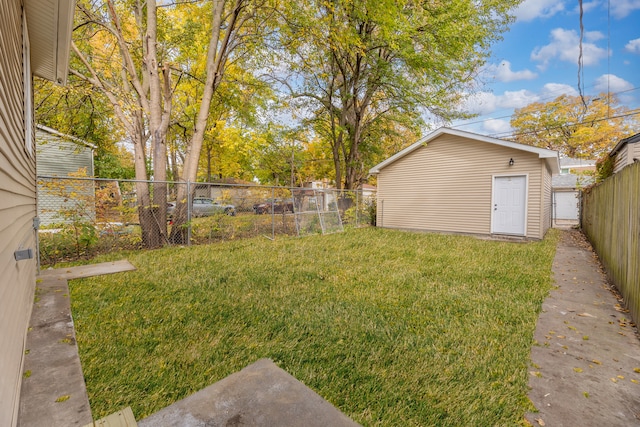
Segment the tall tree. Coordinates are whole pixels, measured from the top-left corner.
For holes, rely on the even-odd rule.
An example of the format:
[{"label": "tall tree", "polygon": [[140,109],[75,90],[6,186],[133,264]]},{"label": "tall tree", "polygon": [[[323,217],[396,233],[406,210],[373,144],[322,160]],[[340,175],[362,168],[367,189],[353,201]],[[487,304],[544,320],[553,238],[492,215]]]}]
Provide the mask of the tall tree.
[{"label": "tall tree", "polygon": [[[186,2],[167,5],[161,8],[155,0],[107,0],[101,1],[79,0],[79,21],[75,31],[73,49],[76,58],[71,69],[73,74],[91,84],[106,96],[135,150],[135,170],[137,179],[146,181],[149,159],[155,183],[152,191],[145,182],[138,182],[136,188],[144,244],[148,247],[162,245],[168,238],[180,242],[183,238],[180,225],[186,221],[186,201],[189,197],[186,186],[179,186],[172,236],[167,236],[166,217],[166,187],[163,183],[167,175],[167,136],[172,117],[176,89],[185,75],[194,76],[202,85],[197,98],[192,105],[194,113],[187,136],[181,181],[195,181],[201,149],[208,128],[210,107],[230,63],[242,56],[243,50],[259,33],[261,16],[258,12],[264,6],[264,2],[243,0],[215,0],[203,3]],[[205,42],[187,37],[177,41],[166,28],[182,28],[178,32],[188,36],[194,27],[205,28]],[[199,45],[206,51],[204,63],[197,60],[205,52],[195,50]],[[202,27],[202,17],[208,17],[206,25]],[[181,59],[179,64],[173,61],[177,58]],[[163,24],[159,31],[158,21]],[[190,69],[202,65],[200,69]]]},{"label": "tall tree", "polygon": [[627,116],[629,109],[621,104],[615,95],[604,93],[594,97],[587,96],[583,99],[578,96],[562,95],[547,103],[535,102],[515,111],[511,119],[511,125],[514,130],[514,140],[520,143],[558,151],[564,156],[575,158],[598,158],[607,153],[622,138],[626,137],[637,125],[635,116]]},{"label": "tall tree", "polygon": [[461,115],[456,107],[489,54],[489,47],[507,27],[512,18],[508,13],[521,0],[454,0],[447,2],[416,2],[409,0],[312,0],[287,3],[282,12],[281,42],[284,47],[279,61],[287,64],[287,71],[276,70],[277,78],[287,90],[297,107],[308,112],[314,120],[322,122],[322,136],[331,147],[337,186],[352,189],[366,175],[365,152],[376,148],[379,129],[401,126],[415,131],[424,112],[449,120]]}]

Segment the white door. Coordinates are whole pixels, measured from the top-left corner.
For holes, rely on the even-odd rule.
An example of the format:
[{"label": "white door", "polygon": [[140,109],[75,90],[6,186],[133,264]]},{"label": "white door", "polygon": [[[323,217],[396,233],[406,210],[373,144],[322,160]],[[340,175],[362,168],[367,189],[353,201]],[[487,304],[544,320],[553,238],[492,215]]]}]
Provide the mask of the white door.
[{"label": "white door", "polygon": [[577,220],[579,217],[579,206],[578,191],[558,191],[554,192],[555,206],[555,219],[568,220]]},{"label": "white door", "polygon": [[507,177],[494,177],[493,190],[493,215],[492,220],[493,228],[492,232],[500,234],[521,235],[525,235],[526,203],[526,176],[511,176]]}]

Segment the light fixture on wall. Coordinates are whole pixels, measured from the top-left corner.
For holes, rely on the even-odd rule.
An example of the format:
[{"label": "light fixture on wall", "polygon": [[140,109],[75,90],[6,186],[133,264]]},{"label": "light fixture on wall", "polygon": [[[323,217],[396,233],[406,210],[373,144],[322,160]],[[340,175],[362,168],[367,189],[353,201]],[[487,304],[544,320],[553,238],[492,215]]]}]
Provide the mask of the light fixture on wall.
[{"label": "light fixture on wall", "polygon": [[510,158],[509,162],[509,166],[513,166],[514,164],[515,163],[513,158]]}]

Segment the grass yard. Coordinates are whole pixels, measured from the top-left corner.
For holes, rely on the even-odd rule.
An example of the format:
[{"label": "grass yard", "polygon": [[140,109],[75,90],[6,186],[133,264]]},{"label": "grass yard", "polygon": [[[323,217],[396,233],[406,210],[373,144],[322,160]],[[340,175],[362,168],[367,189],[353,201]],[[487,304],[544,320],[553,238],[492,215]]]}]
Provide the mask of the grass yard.
[{"label": "grass yard", "polygon": [[522,424],[524,413],[532,408],[527,396],[529,354],[538,313],[551,285],[551,266],[558,235],[552,231],[542,243],[511,243],[479,240],[471,237],[414,233],[371,228],[324,236],[272,240],[257,238],[203,246],[111,254],[96,261],[127,257],[139,270],[71,282],[72,307],[80,352],[94,419],[130,405],[138,420],[237,371],[260,358],[268,357],[362,425],[401,426],[510,426]]}]

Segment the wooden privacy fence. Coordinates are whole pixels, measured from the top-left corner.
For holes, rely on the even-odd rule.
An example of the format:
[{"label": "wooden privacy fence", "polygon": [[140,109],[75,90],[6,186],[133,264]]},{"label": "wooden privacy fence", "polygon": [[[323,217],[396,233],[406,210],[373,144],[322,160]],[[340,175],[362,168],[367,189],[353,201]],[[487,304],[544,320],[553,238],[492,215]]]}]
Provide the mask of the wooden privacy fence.
[{"label": "wooden privacy fence", "polygon": [[582,226],[584,231],[601,260],[612,282],[621,293],[636,324],[640,321],[640,163],[636,162],[606,180],[600,184],[586,191],[583,197]]}]

